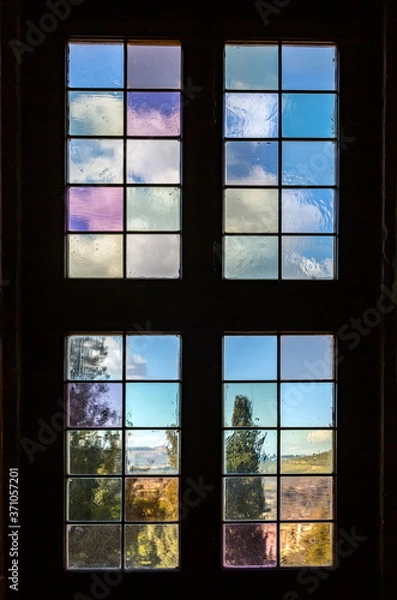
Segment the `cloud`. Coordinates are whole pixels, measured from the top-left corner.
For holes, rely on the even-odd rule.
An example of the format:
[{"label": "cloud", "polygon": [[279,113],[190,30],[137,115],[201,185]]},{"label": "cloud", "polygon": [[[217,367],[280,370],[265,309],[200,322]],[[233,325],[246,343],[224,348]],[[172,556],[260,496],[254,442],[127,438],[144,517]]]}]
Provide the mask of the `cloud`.
[{"label": "cloud", "polygon": [[123,183],[123,140],[97,139],[72,139],[69,146],[68,177],[70,183]]},{"label": "cloud", "polygon": [[180,142],[176,140],[129,140],[127,143],[127,170],[128,182],[133,183],[164,183],[171,184],[180,182],[180,153],[181,151]]},{"label": "cloud", "polygon": [[277,119],[278,99],[277,94],[232,94],[226,94],[226,137],[238,137],[242,138],[247,137],[273,137],[277,136],[278,124]]},{"label": "cloud", "polygon": [[331,441],[331,432],[327,430],[316,430],[308,433],[307,437],[307,441],[311,443],[312,444],[319,444],[330,443]]},{"label": "cloud", "polygon": [[278,185],[278,178],[276,174],[268,172],[261,166],[257,165],[249,166],[249,173],[242,175],[237,175],[229,172],[227,179],[227,184],[240,185],[259,185],[263,184],[268,185]]},{"label": "cloud", "polygon": [[132,277],[159,278],[175,278],[179,277],[180,267],[180,236],[177,234],[155,234],[151,235],[141,234],[136,235],[132,234],[127,236],[127,276]]},{"label": "cloud", "polygon": [[70,95],[69,109],[70,113],[71,134],[84,135],[123,135],[123,95],[119,92],[114,93],[102,92],[91,92],[87,93],[73,92]]},{"label": "cloud", "polygon": [[68,239],[69,251],[69,260],[68,275],[75,278],[82,277],[100,278],[101,277],[117,278],[122,277],[122,248],[123,240],[121,235],[89,234],[70,234]]},{"label": "cloud", "polygon": [[147,360],[137,353],[128,353],[127,360],[126,371],[126,375],[127,379],[145,379],[147,375]]},{"label": "cloud", "polygon": [[330,190],[310,190],[286,189],[282,192],[283,232],[300,233],[332,232],[334,229],[333,192]]}]

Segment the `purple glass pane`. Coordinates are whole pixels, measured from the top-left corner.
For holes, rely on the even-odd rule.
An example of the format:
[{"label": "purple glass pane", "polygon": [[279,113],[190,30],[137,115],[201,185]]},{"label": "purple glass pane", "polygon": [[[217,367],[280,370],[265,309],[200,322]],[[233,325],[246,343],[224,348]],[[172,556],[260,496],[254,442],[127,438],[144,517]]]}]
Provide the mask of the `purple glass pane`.
[{"label": "purple glass pane", "polygon": [[96,382],[94,383],[72,383],[68,385],[68,406],[67,410],[69,427],[107,427],[111,426],[120,427],[122,423],[122,385],[116,383]]},{"label": "purple glass pane", "polygon": [[68,190],[68,227],[70,231],[121,231],[123,228],[123,192],[122,188],[116,187],[73,187]]},{"label": "purple glass pane", "polygon": [[261,525],[259,524],[238,524],[232,525],[228,524],[224,526],[224,556],[223,563],[225,567],[250,568],[254,567],[258,568],[275,567],[277,559],[277,548],[276,525],[272,524]]},{"label": "purple glass pane", "polygon": [[180,46],[172,45],[145,45],[131,44],[128,47],[127,70],[128,69],[127,77],[128,87],[147,89],[159,89],[163,88],[180,89],[181,63],[181,50]]},{"label": "purple glass pane", "polygon": [[180,93],[157,92],[151,93],[137,92],[128,94],[128,106],[127,121],[128,135],[145,136],[176,136],[180,134]]}]

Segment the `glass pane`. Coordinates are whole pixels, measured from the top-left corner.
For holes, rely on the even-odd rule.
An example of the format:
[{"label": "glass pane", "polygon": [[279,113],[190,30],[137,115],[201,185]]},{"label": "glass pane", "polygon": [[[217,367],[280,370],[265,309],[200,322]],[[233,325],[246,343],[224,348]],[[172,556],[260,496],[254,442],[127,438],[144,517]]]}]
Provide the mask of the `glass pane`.
[{"label": "glass pane", "polygon": [[288,430],[281,432],[281,472],[289,474],[331,473],[333,468],[333,432],[329,430]]},{"label": "glass pane", "polygon": [[131,187],[127,189],[127,229],[131,230],[153,231],[180,230],[180,189],[171,187]]},{"label": "glass pane", "polygon": [[123,227],[123,189],[118,187],[104,187],[73,187],[68,189],[68,228],[72,231],[122,231]]},{"label": "glass pane", "polygon": [[121,372],[122,361],[121,357],[122,347],[122,340],[121,336],[108,336],[110,335],[98,336],[77,335],[68,337],[67,378],[73,380],[92,380],[121,379]]},{"label": "glass pane", "polygon": [[146,522],[155,521],[176,521],[178,518],[178,478],[128,478],[126,481],[126,521]]},{"label": "glass pane", "polygon": [[266,138],[277,137],[278,133],[278,98],[277,94],[266,94],[230,93],[225,95],[225,107],[224,111],[225,119],[224,127],[225,137],[254,138]]},{"label": "glass pane", "polygon": [[225,190],[225,203],[224,207],[225,221],[225,231],[231,233],[277,233],[278,229],[278,191],[265,189],[230,188]]},{"label": "glass pane", "polygon": [[331,233],[335,232],[335,192],[330,189],[284,189],[282,192],[282,228],[283,232],[292,233]]},{"label": "glass pane", "polygon": [[334,46],[306,46],[282,45],[282,85],[283,89],[297,90],[335,90],[336,86],[336,50]]},{"label": "glass pane", "polygon": [[228,477],[224,479],[224,518],[227,520],[275,520],[277,517],[277,477]]},{"label": "glass pane", "polygon": [[127,473],[132,474],[150,475],[163,474],[167,475],[178,474],[179,470],[179,432],[170,430],[136,430],[127,432],[126,443],[126,465]]},{"label": "glass pane", "polygon": [[283,116],[282,129],[283,133],[283,137],[304,138],[331,138],[336,136],[336,94],[283,94],[282,98]]},{"label": "glass pane", "polygon": [[253,474],[258,473],[263,475],[268,474],[275,474],[277,469],[277,432],[273,430],[268,431],[256,429],[239,430],[235,430],[225,431],[224,462],[224,472],[228,474]]},{"label": "glass pane", "polygon": [[262,46],[246,45],[242,46],[236,45],[226,45],[225,52],[225,61],[226,89],[253,90],[274,90],[278,88],[278,46]]},{"label": "glass pane", "polygon": [[223,378],[226,380],[275,380],[277,376],[277,336],[236,336],[225,336],[224,341],[224,357]]},{"label": "glass pane", "polygon": [[276,236],[267,237],[253,236],[225,236],[224,240],[225,248],[225,271],[224,276],[228,279],[277,279],[278,275],[278,240]]},{"label": "glass pane", "polygon": [[96,383],[74,383],[68,385],[68,413],[70,427],[120,427],[122,424],[122,384],[98,382]]},{"label": "glass pane", "polygon": [[284,427],[332,427],[335,425],[334,420],[334,385],[330,383],[316,383],[297,382],[293,383],[281,383],[281,425]]},{"label": "glass pane", "polygon": [[335,276],[335,262],[334,251],[335,241],[334,237],[329,236],[325,237],[293,236],[284,236],[282,239],[282,269],[283,279],[333,279]]},{"label": "glass pane", "polygon": [[131,44],[127,46],[128,57],[127,62],[128,75],[127,75],[128,87],[136,88],[149,89],[180,88],[181,80],[181,50],[180,46],[174,45],[145,45]]},{"label": "glass pane", "polygon": [[252,416],[248,425],[252,426],[269,427],[273,427],[277,426],[277,384],[245,383],[238,383],[236,384],[224,384],[224,426],[229,427],[233,427],[244,426],[244,422],[240,422],[239,412],[238,408],[242,398],[246,398],[250,406]]},{"label": "glass pane", "polygon": [[178,380],[180,377],[180,337],[171,335],[132,335],[126,337],[126,379],[132,379],[151,380],[155,379],[172,380]]},{"label": "glass pane", "polygon": [[270,524],[262,525],[258,524],[229,524],[224,526],[224,566],[229,567],[275,567],[277,559],[277,547],[276,524]]},{"label": "glass pane", "polygon": [[68,479],[68,521],[119,521],[121,517],[121,479],[103,478],[80,478],[80,479]]},{"label": "glass pane", "polygon": [[176,184],[180,182],[180,142],[175,140],[127,140],[127,181],[130,183],[151,183]]},{"label": "glass pane", "polygon": [[293,523],[289,524],[281,524],[280,541],[281,566],[294,566],[298,567],[303,566],[330,566],[333,564],[332,549],[333,525],[329,523]]},{"label": "glass pane", "polygon": [[286,520],[290,520],[331,519],[333,503],[332,477],[293,477],[281,477],[281,519]]},{"label": "glass pane", "polygon": [[283,142],[282,146],[283,160],[283,168],[282,183],[285,185],[317,185],[332,186],[336,184],[336,146],[335,142],[317,141],[292,141],[290,142]]},{"label": "glass pane", "polygon": [[334,372],[334,339],[332,335],[289,335],[287,336],[281,336],[281,378],[285,380],[324,379],[332,379]]},{"label": "glass pane", "polygon": [[126,535],[126,569],[173,569],[179,567],[179,531],[177,525],[159,525],[127,525],[125,529]]},{"label": "glass pane", "polygon": [[114,184],[123,182],[123,140],[105,139],[69,139],[68,156],[68,181],[71,183],[80,183],[87,184],[91,183],[102,184],[106,184],[110,183]]},{"label": "glass pane", "polygon": [[180,277],[180,235],[158,234],[127,235],[127,277],[142,278],[176,278]]},{"label": "glass pane", "polygon": [[121,527],[118,525],[79,525],[67,526],[68,569],[82,569],[121,568]]},{"label": "glass pane", "polygon": [[180,136],[180,93],[158,92],[144,93],[146,92],[132,92],[127,94],[127,134],[134,136]]},{"label": "glass pane", "polygon": [[277,185],[278,181],[278,142],[246,142],[238,141],[225,143],[225,183],[237,185]]},{"label": "glass pane", "polygon": [[123,76],[123,44],[117,43],[69,43],[69,87],[86,88],[119,88],[123,86],[124,77]]},{"label": "glass pane", "polygon": [[127,427],[175,427],[179,425],[180,383],[130,383],[126,385],[126,423]]},{"label": "glass pane", "polygon": [[118,278],[123,276],[123,258],[122,254],[123,244],[123,237],[119,235],[93,234],[76,234],[68,236],[68,276],[72,278]]},{"label": "glass pane", "polygon": [[68,453],[68,472],[71,474],[97,474],[102,475],[117,474],[121,474],[122,466],[121,456],[122,442],[122,437],[121,432],[109,430],[80,431],[69,431],[67,435]]},{"label": "glass pane", "polygon": [[123,115],[124,105],[122,92],[69,92],[69,133],[72,135],[92,135],[96,136],[107,135],[123,135]]}]

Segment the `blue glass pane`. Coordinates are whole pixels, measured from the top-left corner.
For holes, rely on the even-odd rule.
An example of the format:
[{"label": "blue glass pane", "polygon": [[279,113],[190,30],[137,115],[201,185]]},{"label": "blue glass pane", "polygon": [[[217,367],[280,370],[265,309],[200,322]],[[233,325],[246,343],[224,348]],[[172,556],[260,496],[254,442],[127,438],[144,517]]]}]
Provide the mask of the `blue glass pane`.
[{"label": "blue glass pane", "polygon": [[282,228],[283,232],[292,233],[331,233],[335,232],[335,193],[332,189],[284,189],[282,192]]},{"label": "blue glass pane", "polygon": [[278,96],[275,94],[253,94],[240,93],[236,94],[226,94],[225,99],[225,137],[259,138],[277,137],[278,131]]},{"label": "blue glass pane", "polygon": [[246,45],[242,46],[236,45],[227,45],[225,51],[225,89],[255,90],[273,90],[278,88],[278,46],[262,46]]},{"label": "blue glass pane", "polygon": [[284,45],[282,48],[282,89],[287,90],[336,90],[336,50],[334,46],[304,46]]},{"label": "blue glass pane", "polygon": [[111,139],[73,139],[69,141],[68,172],[68,181],[71,183],[123,183],[123,141]]},{"label": "blue glass pane", "polygon": [[285,142],[282,144],[283,162],[283,170],[282,181],[283,185],[318,185],[331,186],[336,184],[336,144],[333,142],[305,142]]},{"label": "blue glass pane", "polygon": [[276,336],[233,336],[224,336],[224,371],[223,378],[230,381],[235,380],[249,381],[252,380],[275,380],[277,376],[277,340]]},{"label": "blue glass pane", "polygon": [[278,183],[278,142],[227,142],[225,145],[226,158],[225,163],[226,175],[225,173],[226,184],[243,185],[274,185]]},{"label": "blue glass pane", "polygon": [[283,114],[282,129],[283,137],[302,138],[331,138],[336,136],[336,98],[335,94],[283,94],[282,98]]},{"label": "blue glass pane", "polygon": [[334,337],[331,335],[287,335],[281,337],[281,379],[288,380],[315,380],[332,379],[334,370]]},{"label": "blue glass pane", "polygon": [[69,87],[74,87],[87,88],[91,87],[102,88],[119,88],[123,86],[123,45],[115,43],[71,43],[69,46]]},{"label": "blue glass pane", "polygon": [[322,237],[318,236],[284,236],[282,239],[282,279],[332,279],[335,275],[335,255],[334,257],[335,239],[333,236]]},{"label": "blue glass pane", "polygon": [[299,381],[291,383],[281,383],[281,427],[331,427],[335,425],[334,420],[334,384],[330,383],[316,383]]},{"label": "blue glass pane", "polygon": [[179,413],[180,383],[144,383],[128,383],[126,386],[126,423],[127,427],[174,427],[179,425]]},{"label": "blue glass pane", "polygon": [[180,376],[180,337],[171,335],[131,335],[126,338],[126,379],[147,380],[177,380]]},{"label": "blue glass pane", "polygon": [[246,397],[252,404],[252,425],[260,427],[277,427],[277,385],[272,383],[255,383],[247,382],[245,383],[224,384],[224,427],[238,426],[233,421],[233,414],[235,407],[236,398],[241,397]]}]

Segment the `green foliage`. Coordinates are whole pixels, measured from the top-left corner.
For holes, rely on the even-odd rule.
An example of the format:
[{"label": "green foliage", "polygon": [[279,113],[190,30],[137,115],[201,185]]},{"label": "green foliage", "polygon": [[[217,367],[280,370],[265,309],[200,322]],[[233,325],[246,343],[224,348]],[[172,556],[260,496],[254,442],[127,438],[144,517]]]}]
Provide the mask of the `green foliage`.
[{"label": "green foliage", "polygon": [[174,568],[178,566],[178,534],[176,525],[143,525],[141,526],[129,526],[127,529],[127,567],[132,568]]}]

